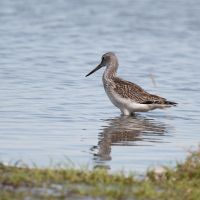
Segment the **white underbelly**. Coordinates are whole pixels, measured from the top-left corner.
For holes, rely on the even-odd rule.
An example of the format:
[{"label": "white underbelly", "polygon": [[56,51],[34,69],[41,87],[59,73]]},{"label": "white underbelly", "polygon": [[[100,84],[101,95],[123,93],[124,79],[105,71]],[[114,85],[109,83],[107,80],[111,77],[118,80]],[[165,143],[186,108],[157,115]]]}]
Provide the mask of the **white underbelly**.
[{"label": "white underbelly", "polygon": [[133,100],[125,98],[122,98],[120,95],[113,91],[107,90],[105,89],[108,96],[111,101],[115,106],[119,108],[124,115],[130,115],[135,112],[145,112],[156,109],[162,109],[170,106],[167,105],[157,104],[141,104],[133,101]]},{"label": "white underbelly", "polygon": [[109,98],[114,105],[120,109],[123,114],[128,115],[129,115],[134,112],[143,112],[148,111],[152,109],[148,104],[140,104],[130,99],[124,98],[123,98],[115,92],[113,90],[109,90],[105,89],[106,92]]}]

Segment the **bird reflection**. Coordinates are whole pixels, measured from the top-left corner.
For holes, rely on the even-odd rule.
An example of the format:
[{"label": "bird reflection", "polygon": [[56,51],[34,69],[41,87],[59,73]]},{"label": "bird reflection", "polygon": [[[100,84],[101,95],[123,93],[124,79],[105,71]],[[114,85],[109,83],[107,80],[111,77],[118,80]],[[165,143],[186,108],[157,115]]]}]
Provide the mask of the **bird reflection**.
[{"label": "bird reflection", "polygon": [[105,165],[105,161],[108,161],[112,159],[111,154],[111,150],[112,146],[137,146],[152,145],[156,142],[162,142],[162,137],[160,137],[166,133],[166,126],[164,123],[153,120],[155,119],[150,119],[140,116],[122,116],[106,120],[108,125],[102,128],[102,130],[99,134],[99,140],[98,145],[91,148],[91,151],[94,156],[95,167],[104,167],[108,168],[110,167]]}]

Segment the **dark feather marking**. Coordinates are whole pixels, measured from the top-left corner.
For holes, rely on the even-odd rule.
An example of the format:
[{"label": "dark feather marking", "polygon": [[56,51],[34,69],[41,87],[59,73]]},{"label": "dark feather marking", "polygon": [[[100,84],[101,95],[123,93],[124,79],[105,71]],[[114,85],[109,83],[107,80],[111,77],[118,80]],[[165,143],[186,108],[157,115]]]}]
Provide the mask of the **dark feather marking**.
[{"label": "dark feather marking", "polygon": [[121,97],[125,98],[129,98],[138,103],[143,104],[156,104],[173,105],[177,105],[177,103],[169,101],[168,101],[164,98],[149,93],[144,90],[139,86],[135,84],[128,81],[123,80],[117,77],[113,77],[112,81],[113,79],[114,84],[113,84],[115,92],[117,92]]}]

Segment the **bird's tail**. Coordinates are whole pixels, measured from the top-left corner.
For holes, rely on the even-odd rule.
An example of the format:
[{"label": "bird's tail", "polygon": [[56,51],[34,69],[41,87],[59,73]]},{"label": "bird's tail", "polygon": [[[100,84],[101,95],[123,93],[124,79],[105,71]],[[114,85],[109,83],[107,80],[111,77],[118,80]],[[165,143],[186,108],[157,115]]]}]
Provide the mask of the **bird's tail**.
[{"label": "bird's tail", "polygon": [[165,104],[168,105],[173,106],[177,106],[178,103],[170,101],[167,101],[166,99]]}]

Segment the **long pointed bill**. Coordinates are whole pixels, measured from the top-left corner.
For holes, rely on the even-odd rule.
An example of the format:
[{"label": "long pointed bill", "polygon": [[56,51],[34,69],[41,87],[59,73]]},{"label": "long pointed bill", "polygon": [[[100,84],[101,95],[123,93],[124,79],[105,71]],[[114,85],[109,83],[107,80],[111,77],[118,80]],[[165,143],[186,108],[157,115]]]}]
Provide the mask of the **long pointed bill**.
[{"label": "long pointed bill", "polygon": [[86,77],[92,74],[96,71],[98,70],[102,67],[104,66],[100,63],[98,66],[89,73],[86,75]]}]

